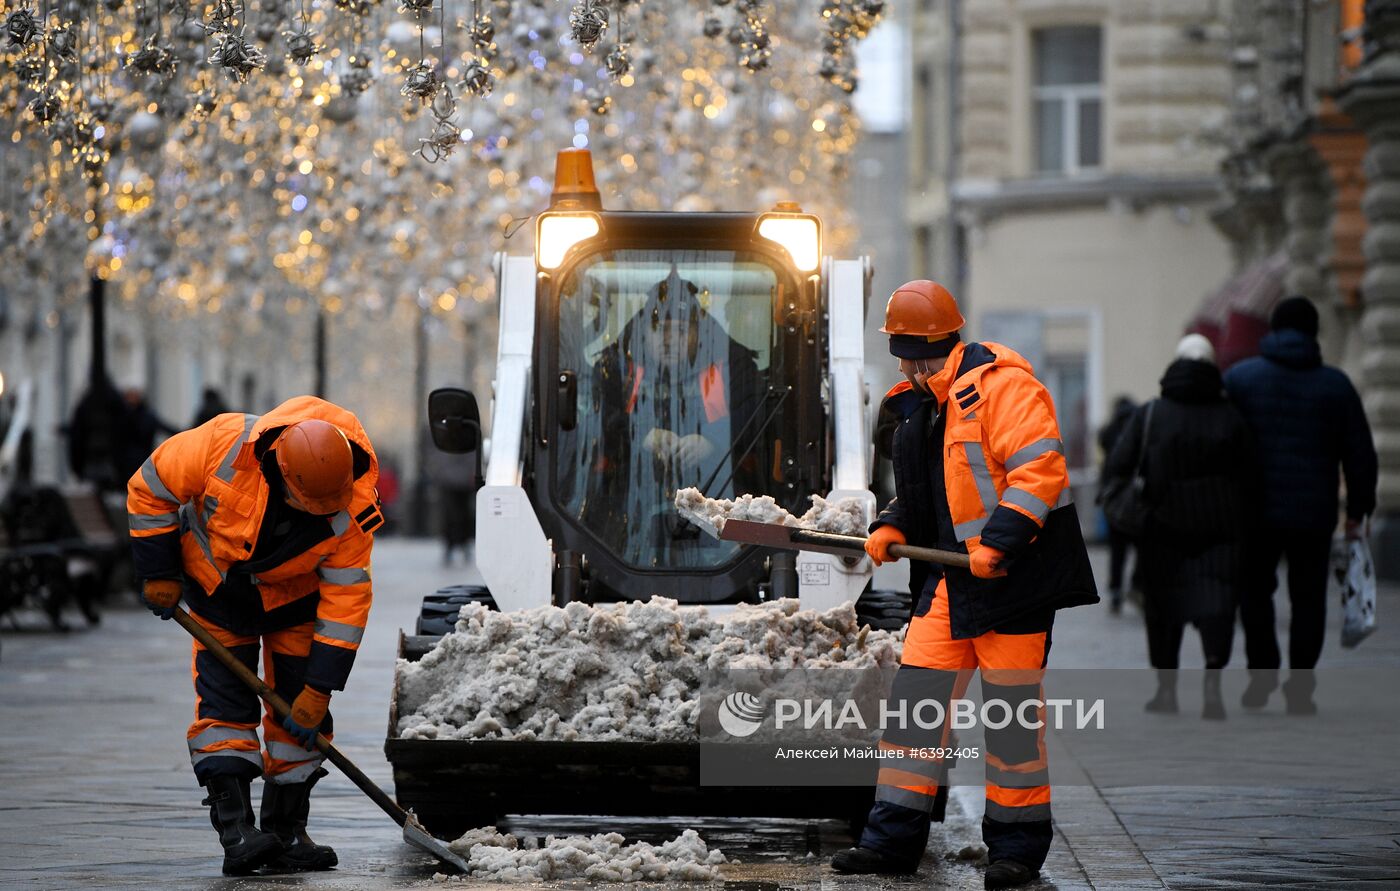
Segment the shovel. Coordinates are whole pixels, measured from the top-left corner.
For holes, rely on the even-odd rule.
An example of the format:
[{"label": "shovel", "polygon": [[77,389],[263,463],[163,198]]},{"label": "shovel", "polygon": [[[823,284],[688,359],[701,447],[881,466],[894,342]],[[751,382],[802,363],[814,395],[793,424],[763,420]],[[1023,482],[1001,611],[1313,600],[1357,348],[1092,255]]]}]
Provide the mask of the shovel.
[{"label": "shovel", "polygon": [[[774,523],[732,519],[725,521],[719,531],[721,539],[786,550],[801,550],[827,553],[847,557],[854,557],[863,552],[867,539],[863,537],[826,532]],[[965,554],[904,544],[891,544],[888,550],[891,556],[920,560],[965,568],[969,566],[969,557]]]},{"label": "shovel", "polygon": [[[451,851],[445,843],[428,834],[412,813],[404,810],[369,778],[323,735],[317,733],[314,746],[402,828],[405,842],[430,854],[440,861],[466,874],[471,870],[465,860]],[[173,618],[217,659],[265,701],[279,719],[285,720],[291,713],[289,705],[182,608],[176,607]]]},{"label": "shovel", "polygon": [[[865,538],[773,523],[732,519],[726,520],[718,527],[705,515],[678,505],[677,510],[682,516],[715,538],[784,550],[823,552],[854,559],[864,550]],[[902,544],[892,544],[889,549],[891,556],[914,559],[966,568],[970,566],[968,555],[959,553]]]}]

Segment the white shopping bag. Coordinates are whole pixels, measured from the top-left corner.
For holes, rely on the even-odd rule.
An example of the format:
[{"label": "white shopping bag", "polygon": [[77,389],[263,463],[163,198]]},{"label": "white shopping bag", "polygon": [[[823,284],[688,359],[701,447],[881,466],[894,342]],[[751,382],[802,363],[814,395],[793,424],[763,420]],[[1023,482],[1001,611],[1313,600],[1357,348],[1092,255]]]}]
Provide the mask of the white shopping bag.
[{"label": "white shopping bag", "polygon": [[1344,648],[1353,648],[1377,628],[1376,604],[1377,590],[1373,563],[1369,547],[1364,539],[1348,539],[1339,535],[1333,545],[1331,566],[1333,578],[1340,589],[1343,613],[1341,643]]}]

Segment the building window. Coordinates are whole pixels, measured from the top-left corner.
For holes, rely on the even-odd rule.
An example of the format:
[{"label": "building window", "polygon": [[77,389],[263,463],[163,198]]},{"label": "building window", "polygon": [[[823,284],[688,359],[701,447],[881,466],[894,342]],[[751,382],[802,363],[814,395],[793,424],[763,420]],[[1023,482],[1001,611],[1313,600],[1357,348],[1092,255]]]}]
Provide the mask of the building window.
[{"label": "building window", "polygon": [[1040,28],[1033,35],[1034,76],[1032,93],[1035,142],[1035,170],[1043,174],[1074,174],[1099,167],[1101,163],[1102,124],[1102,28],[1095,26]]}]

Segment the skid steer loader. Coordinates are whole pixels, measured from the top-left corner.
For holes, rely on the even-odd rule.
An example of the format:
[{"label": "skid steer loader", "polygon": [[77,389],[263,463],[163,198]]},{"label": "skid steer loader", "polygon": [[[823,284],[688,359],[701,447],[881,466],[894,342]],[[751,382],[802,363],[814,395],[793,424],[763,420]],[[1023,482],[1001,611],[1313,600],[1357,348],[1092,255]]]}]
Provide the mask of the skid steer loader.
[{"label": "skid steer loader", "polygon": [[[909,606],[896,595],[869,593],[870,561],[816,553],[768,552],[709,537],[675,513],[671,500],[676,489],[695,485],[712,498],[764,493],[800,515],[811,493],[861,499],[873,515],[876,500],[869,489],[872,443],[862,347],[872,268],[867,260],[823,257],[821,221],[788,202],[761,213],[645,213],[602,209],[587,149],[566,149],[558,155],[551,207],[537,218],[534,256],[498,255],[499,339],[493,386],[489,445],[483,439],[475,395],[455,389],[433,391],[427,408],[435,444],[486,470],[476,497],[476,563],[485,586],[455,586],[427,598],[416,635],[402,637],[400,657],[417,659],[450,629],[463,602],[478,599],[506,612],[579,600],[592,603],[666,596],[685,604],[733,604],[796,596],[804,608],[827,609],[866,596],[861,606],[898,628]],[[696,744],[397,739],[397,689],[387,745],[401,804],[414,807],[427,827],[453,832],[507,813],[728,814],[859,817],[872,797],[869,788],[764,789],[700,787]]]}]

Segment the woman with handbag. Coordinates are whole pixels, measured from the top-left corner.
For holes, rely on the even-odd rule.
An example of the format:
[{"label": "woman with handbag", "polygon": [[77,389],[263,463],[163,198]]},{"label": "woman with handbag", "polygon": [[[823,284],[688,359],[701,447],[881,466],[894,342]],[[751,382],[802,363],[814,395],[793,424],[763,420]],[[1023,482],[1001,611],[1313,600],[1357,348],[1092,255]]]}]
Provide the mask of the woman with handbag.
[{"label": "woman with handbag", "polygon": [[1201,635],[1206,665],[1204,718],[1225,718],[1218,671],[1228,663],[1233,643],[1234,615],[1245,555],[1245,515],[1255,471],[1253,438],[1243,418],[1226,398],[1210,342],[1199,335],[1187,335],[1161,380],[1161,397],[1146,404],[1134,417],[1105,465],[1106,511],[1140,527],[1135,582],[1143,593],[1150,663],[1158,672],[1158,690],[1146,709],[1155,712],[1177,712],[1176,672],[1185,624],[1195,625]]}]

